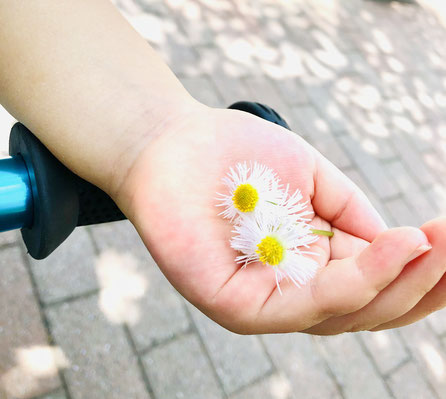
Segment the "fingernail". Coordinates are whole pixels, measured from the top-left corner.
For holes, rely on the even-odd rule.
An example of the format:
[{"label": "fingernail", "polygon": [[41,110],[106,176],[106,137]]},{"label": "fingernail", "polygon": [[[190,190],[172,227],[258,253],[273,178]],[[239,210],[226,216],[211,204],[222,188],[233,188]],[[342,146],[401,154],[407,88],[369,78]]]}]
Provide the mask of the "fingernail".
[{"label": "fingernail", "polygon": [[431,249],[432,249],[432,246],[429,244],[424,244],[420,246],[411,254],[411,255],[406,262],[407,263],[408,263]]}]

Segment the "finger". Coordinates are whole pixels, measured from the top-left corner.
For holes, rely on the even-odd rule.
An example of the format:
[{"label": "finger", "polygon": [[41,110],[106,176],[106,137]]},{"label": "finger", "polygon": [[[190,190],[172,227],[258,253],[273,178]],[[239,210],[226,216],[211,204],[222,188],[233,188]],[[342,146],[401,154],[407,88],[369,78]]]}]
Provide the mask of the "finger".
[{"label": "finger", "polygon": [[299,289],[289,283],[282,285],[283,297],[276,289],[266,301],[257,314],[254,327],[257,332],[279,332],[300,331],[319,323],[331,317],[350,313],[362,308],[375,298],[377,294],[395,279],[418,247],[428,244],[427,238],[421,230],[410,227],[405,227],[388,230],[379,234],[373,242],[358,255],[346,259],[331,261],[325,268],[321,269],[310,283]]},{"label": "finger", "polygon": [[393,320],[403,315],[415,306],[420,299],[440,280],[446,269],[446,264],[442,263],[434,263],[431,254],[429,247],[423,248],[417,258],[408,263],[398,277],[375,297],[370,303],[358,311],[342,316],[329,319],[304,332],[321,335],[327,335],[338,334],[344,332],[354,332],[366,330],[370,330],[377,326]]},{"label": "finger", "polygon": [[[403,315],[389,322],[380,325],[372,329],[373,331],[399,327],[410,324],[425,317],[429,314],[446,306],[446,276],[443,274],[440,279],[430,291],[409,311]],[[433,247],[423,258],[423,267],[426,277],[430,277],[431,273],[435,273],[436,270],[443,270],[443,273],[446,268],[446,218],[442,217],[433,220],[420,227],[426,234]]]},{"label": "finger", "polygon": [[362,239],[345,232],[336,228],[331,228],[334,234],[330,241],[330,259],[342,259],[359,254],[363,250],[370,244],[368,241]]},{"label": "finger", "polygon": [[385,222],[375,209],[362,191],[338,169],[322,155],[318,154],[315,178],[315,189],[312,204],[317,214],[331,223],[331,225],[341,230],[370,242],[374,239],[376,235],[387,228]]}]

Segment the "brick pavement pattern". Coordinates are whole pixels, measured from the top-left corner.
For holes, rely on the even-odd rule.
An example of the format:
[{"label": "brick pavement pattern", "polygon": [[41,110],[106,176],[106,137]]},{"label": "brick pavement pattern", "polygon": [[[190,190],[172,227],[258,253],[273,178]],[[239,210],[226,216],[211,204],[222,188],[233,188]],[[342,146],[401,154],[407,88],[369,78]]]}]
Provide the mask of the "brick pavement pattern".
[{"label": "brick pavement pattern", "polygon": [[[257,336],[238,336],[221,328],[184,301],[163,277],[128,221],[78,229],[50,258],[40,262],[29,259],[16,231],[0,235],[0,398],[43,399],[151,398],[156,399],[223,398],[227,399],[370,398],[446,398],[446,310],[435,313],[423,321],[401,329],[371,333],[365,332],[329,337],[314,337],[301,334]],[[221,108],[241,99],[268,103],[288,120],[293,130],[309,141],[362,189],[391,226],[416,225],[446,212],[446,21],[442,0],[433,0],[410,4],[353,0],[113,0],[125,17],[162,55],[186,87],[199,101]],[[9,129],[14,121],[0,106],[0,156],[6,156]]]}]

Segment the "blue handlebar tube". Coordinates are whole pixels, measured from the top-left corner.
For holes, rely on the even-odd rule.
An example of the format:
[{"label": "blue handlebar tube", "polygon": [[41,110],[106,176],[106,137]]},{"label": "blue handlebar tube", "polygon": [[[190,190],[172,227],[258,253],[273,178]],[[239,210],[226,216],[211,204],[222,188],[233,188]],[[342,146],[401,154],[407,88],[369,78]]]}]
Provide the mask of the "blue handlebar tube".
[{"label": "blue handlebar tube", "polygon": [[31,226],[33,218],[33,206],[31,186],[28,171],[21,156],[18,155],[10,158],[0,159],[0,232]]}]

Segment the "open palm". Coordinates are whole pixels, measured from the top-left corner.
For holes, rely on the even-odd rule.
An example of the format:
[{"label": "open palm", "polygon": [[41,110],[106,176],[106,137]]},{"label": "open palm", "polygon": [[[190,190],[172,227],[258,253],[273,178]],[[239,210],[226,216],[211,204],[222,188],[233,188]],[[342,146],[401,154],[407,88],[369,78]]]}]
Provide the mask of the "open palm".
[{"label": "open palm", "polygon": [[[163,273],[180,293],[210,317],[228,329],[241,333],[304,331],[309,333],[330,334],[356,330],[388,328],[409,323],[444,305],[446,299],[441,284],[446,285],[441,278],[446,269],[446,219],[437,219],[420,228],[406,227],[389,230],[363,193],[339,170],[297,135],[242,111],[201,108],[197,114],[150,141],[140,154],[130,171],[117,201],[132,222]],[[300,288],[284,280],[281,284],[282,297],[277,290],[273,270],[257,262],[242,269],[233,259],[238,255],[229,245],[233,226],[219,215],[215,194],[225,190],[221,180],[231,166],[244,161],[256,161],[273,169],[284,183],[289,183],[291,192],[299,188],[314,214],[311,224],[316,228],[335,231],[334,238],[321,237],[311,247],[321,268],[312,281]],[[426,252],[429,242],[434,248],[411,262],[414,257]]]}]

